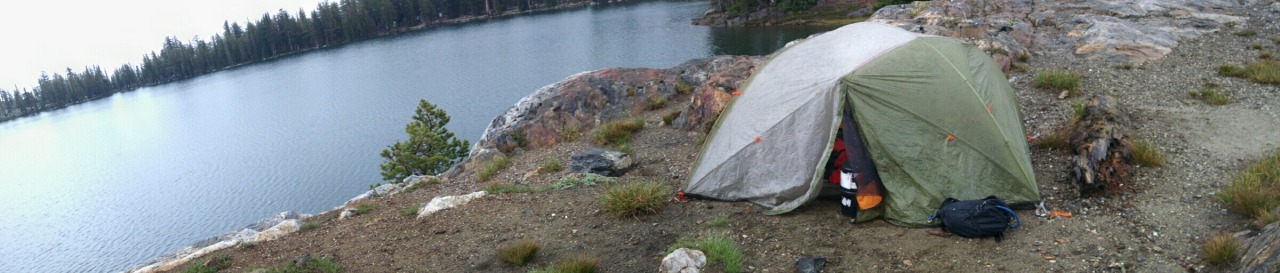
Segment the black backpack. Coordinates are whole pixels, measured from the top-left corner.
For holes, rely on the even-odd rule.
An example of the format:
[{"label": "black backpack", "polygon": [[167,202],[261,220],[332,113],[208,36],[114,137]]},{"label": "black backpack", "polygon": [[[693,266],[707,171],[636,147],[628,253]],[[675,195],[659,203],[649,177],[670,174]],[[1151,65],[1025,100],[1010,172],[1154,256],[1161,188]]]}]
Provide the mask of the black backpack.
[{"label": "black backpack", "polygon": [[994,237],[998,243],[1003,239],[1003,233],[1009,229],[1017,229],[1020,225],[1020,221],[1015,213],[1010,209],[1004,201],[993,195],[983,199],[959,201],[953,198],[948,198],[944,200],[937,213],[928,220],[932,222],[936,219],[941,220],[942,229],[957,235],[968,238]]}]

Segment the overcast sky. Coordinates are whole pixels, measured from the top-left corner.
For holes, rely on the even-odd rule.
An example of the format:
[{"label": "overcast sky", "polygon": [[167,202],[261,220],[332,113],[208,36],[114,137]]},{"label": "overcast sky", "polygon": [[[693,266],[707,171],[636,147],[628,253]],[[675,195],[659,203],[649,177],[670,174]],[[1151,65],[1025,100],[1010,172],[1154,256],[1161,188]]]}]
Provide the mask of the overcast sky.
[{"label": "overcast sky", "polygon": [[27,0],[0,1],[0,89],[12,90],[16,84],[20,88],[33,87],[42,71],[63,73],[69,67],[80,73],[85,66],[100,65],[109,75],[118,66],[125,63],[138,64],[144,54],[160,48],[164,37],[173,35],[186,43],[196,36],[206,40],[220,32],[224,19],[243,24],[251,18],[257,19],[265,12],[276,13],[280,8],[295,14],[300,7],[309,12],[322,0]]}]

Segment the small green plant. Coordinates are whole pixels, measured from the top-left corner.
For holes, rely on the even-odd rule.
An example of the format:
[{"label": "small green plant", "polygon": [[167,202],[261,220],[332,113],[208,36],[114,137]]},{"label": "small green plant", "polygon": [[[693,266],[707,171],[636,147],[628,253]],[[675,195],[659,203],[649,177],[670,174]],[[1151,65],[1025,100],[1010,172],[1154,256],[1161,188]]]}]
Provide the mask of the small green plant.
[{"label": "small green plant", "polygon": [[708,264],[722,264],[724,268],[724,272],[742,272],[742,253],[729,236],[717,234],[705,234],[702,239],[696,240],[691,240],[685,237],[680,238],[676,243],[668,248],[668,253],[680,248],[687,248],[700,250],[707,256]]},{"label": "small green plant", "polygon": [[523,128],[519,128],[511,131],[508,135],[509,135],[518,147],[527,147],[529,143],[528,135]]},{"label": "small green plant", "polygon": [[672,110],[674,111],[669,112],[663,116],[662,121],[663,119],[663,124],[668,125],[672,125],[676,118],[678,118],[682,112],[683,111],[677,110]]},{"label": "small green plant", "polygon": [[1236,176],[1228,186],[1217,194],[1218,198],[1231,210],[1237,213],[1257,217],[1260,211],[1268,211],[1280,205],[1280,149],[1271,155],[1247,167],[1244,172]]},{"label": "small green plant", "polygon": [[1262,60],[1243,67],[1231,65],[1223,65],[1219,66],[1219,74],[1225,76],[1231,77],[1244,78],[1257,83],[1267,84],[1280,85],[1280,61],[1272,60]]},{"label": "small green plant", "polygon": [[1083,120],[1085,117],[1087,113],[1085,105],[1082,103],[1073,103],[1072,106],[1074,115],[1072,116],[1072,120],[1075,121]]},{"label": "small green plant", "polygon": [[666,106],[667,101],[666,98],[660,97],[652,97],[647,100],[646,105],[647,109],[650,110],[655,110],[660,109]]},{"label": "small green plant", "polygon": [[1241,242],[1236,238],[1230,234],[1225,234],[1216,235],[1208,239],[1203,246],[1202,253],[1204,261],[1215,266],[1227,266],[1234,262],[1240,254],[1241,250]]},{"label": "small green plant", "polygon": [[1259,54],[1258,58],[1264,60],[1269,60],[1273,58],[1273,54],[1270,52],[1263,52]]},{"label": "small green plant", "polygon": [[230,257],[225,254],[223,254],[216,257],[208,259],[206,262],[200,263],[195,263],[195,265],[190,267],[183,271],[183,273],[214,273],[230,267]]},{"label": "small green plant", "polygon": [[270,273],[332,273],[343,272],[344,270],[343,266],[326,258],[312,258],[307,256],[298,260],[302,261],[290,261],[285,263],[284,266],[266,269],[265,272]]},{"label": "small green plant", "polygon": [[600,202],[604,210],[619,217],[633,217],[650,214],[655,214],[662,208],[666,201],[670,191],[670,187],[664,184],[656,182],[637,182],[612,187],[606,191]]},{"label": "small green plant", "polygon": [[640,118],[633,118],[631,119],[618,120],[606,123],[597,128],[593,136],[596,143],[600,145],[621,144],[628,143],[632,134],[644,128],[644,120]]},{"label": "small green plant", "polygon": [[[682,81],[678,81],[676,85],[676,89],[679,95],[686,95],[691,94],[694,88],[690,85],[689,84]],[[1280,39],[1277,39],[1277,41],[1280,41]]]},{"label": "small green plant", "polygon": [[1230,97],[1226,95],[1208,88],[1205,88],[1198,91],[1194,91],[1189,94],[1194,98],[1200,99],[1207,104],[1216,106],[1229,104],[1231,102]]},{"label": "small green plant", "polygon": [[1030,55],[1026,53],[1022,53],[1017,56],[1017,61],[1026,63],[1025,62],[1029,61]]},{"label": "small green plant", "polygon": [[1245,29],[1247,30],[1242,30],[1234,32],[1233,33],[1234,35],[1242,37],[1250,37],[1254,36],[1258,33],[1257,32],[1253,30]]},{"label": "small green plant", "polygon": [[422,188],[428,185],[434,185],[442,183],[442,181],[440,178],[432,177],[426,181],[422,182],[415,183],[406,188],[403,192],[412,192]]},{"label": "small green plant", "polygon": [[1255,43],[1250,45],[1250,49],[1255,50],[1261,50],[1263,49],[1263,45],[1261,44],[1257,44]]},{"label": "small green plant", "polygon": [[560,137],[562,141],[571,142],[576,140],[580,135],[580,129],[575,125],[569,125],[564,127],[561,132]]},{"label": "small green plant", "polygon": [[1079,89],[1079,84],[1081,76],[1079,74],[1063,71],[1046,71],[1038,73],[1034,81],[1035,87],[1061,91],[1068,91],[1068,93],[1073,95],[1077,93]]},{"label": "small green plant", "polygon": [[1132,70],[1133,66],[1133,64],[1131,63],[1123,63],[1118,66],[1118,68],[1125,70]]},{"label": "small green plant", "polygon": [[629,154],[633,152],[633,148],[628,144],[625,143],[623,144],[618,145],[614,148],[616,149],[620,152]]},{"label": "small green plant", "polygon": [[553,173],[558,172],[563,170],[564,168],[562,164],[559,160],[553,159],[545,162],[539,167],[538,172],[541,173]]},{"label": "small green plant", "polygon": [[730,222],[729,217],[728,215],[725,215],[718,217],[709,222],[708,225],[712,227],[725,227],[729,226]]},{"label": "small green plant", "polygon": [[530,271],[530,273],[592,273],[596,272],[599,263],[599,259],[583,255],[579,255],[567,260],[557,262],[554,266]]},{"label": "small green plant", "polygon": [[500,260],[514,266],[521,266],[533,260],[536,254],[539,249],[539,245],[535,242],[530,240],[523,240],[505,246],[498,250],[497,255]]},{"label": "small green plant", "polygon": [[405,208],[400,211],[400,216],[408,218],[417,216],[419,212],[419,208],[415,206],[411,207]]},{"label": "small green plant", "polygon": [[354,212],[354,215],[361,215],[366,214],[376,209],[376,205],[370,204],[362,204],[357,206]]},{"label": "small green plant", "polygon": [[300,230],[302,231],[306,231],[313,230],[319,227],[319,224],[314,222],[306,222],[301,225]]},{"label": "small green plant", "polygon": [[476,175],[476,179],[479,181],[487,181],[490,179],[500,171],[508,167],[511,163],[509,158],[503,155],[499,155],[490,160]]},{"label": "small green plant", "polygon": [[593,186],[601,184],[612,183],[615,179],[599,175],[588,173],[579,178],[580,177],[566,177],[561,179],[551,186],[556,190],[566,190],[582,186]]},{"label": "small green plant", "polygon": [[1135,146],[1133,152],[1133,159],[1138,165],[1148,167],[1154,167],[1163,166],[1164,160],[1162,155],[1153,144],[1145,140],[1139,140],[1135,142]]}]

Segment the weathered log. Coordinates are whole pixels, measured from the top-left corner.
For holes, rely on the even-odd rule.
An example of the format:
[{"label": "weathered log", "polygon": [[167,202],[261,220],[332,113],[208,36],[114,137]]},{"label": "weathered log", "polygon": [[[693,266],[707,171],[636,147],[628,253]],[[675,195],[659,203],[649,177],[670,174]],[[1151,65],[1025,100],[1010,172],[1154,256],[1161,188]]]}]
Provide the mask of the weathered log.
[{"label": "weathered log", "polygon": [[1073,123],[1069,129],[1068,139],[1071,150],[1075,153],[1073,172],[1075,180],[1079,184],[1082,195],[1104,192],[1111,193],[1132,187],[1128,182],[1131,174],[1133,141],[1127,136],[1128,117],[1113,98],[1103,95],[1098,95],[1088,100],[1084,106],[1084,115]]}]

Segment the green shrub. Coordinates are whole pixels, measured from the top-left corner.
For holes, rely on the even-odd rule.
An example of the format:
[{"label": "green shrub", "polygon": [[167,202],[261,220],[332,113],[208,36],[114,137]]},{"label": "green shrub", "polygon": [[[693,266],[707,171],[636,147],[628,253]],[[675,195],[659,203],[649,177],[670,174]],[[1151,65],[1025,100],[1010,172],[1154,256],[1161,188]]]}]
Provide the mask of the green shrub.
[{"label": "green shrub", "polygon": [[410,207],[402,209],[400,213],[401,217],[415,217],[418,215],[419,211],[419,207],[413,206],[415,207]]},{"label": "green shrub", "polygon": [[628,143],[632,134],[644,128],[644,120],[641,118],[628,119],[612,121],[601,125],[593,134],[593,138],[597,144],[601,145],[620,144]]},{"label": "green shrub", "polygon": [[553,173],[561,171],[564,169],[560,160],[553,159],[543,163],[538,169],[539,173]]},{"label": "green shrub", "polygon": [[1280,149],[1275,153],[1251,165],[1233,179],[1227,187],[1218,193],[1219,199],[1231,210],[1240,214],[1258,217],[1260,211],[1268,211],[1280,205]]},{"label": "green shrub", "polygon": [[322,258],[311,258],[307,261],[294,263],[293,261],[287,262],[282,267],[276,268],[271,268],[264,270],[268,273],[335,273],[344,271],[343,267],[339,264],[328,259]]},{"label": "green shrub", "polygon": [[1034,85],[1039,88],[1049,89],[1059,91],[1068,91],[1069,93],[1074,95],[1078,90],[1081,76],[1079,74],[1063,71],[1046,71],[1038,73],[1034,81]]},{"label": "green shrub", "polygon": [[668,248],[668,253],[680,248],[687,248],[701,250],[707,257],[708,265],[719,263],[724,266],[724,272],[742,272],[742,253],[728,235],[722,235],[709,234],[703,236],[704,238],[694,241],[687,238],[680,238],[675,244]]},{"label": "green shrub", "polygon": [[509,158],[503,155],[499,155],[490,160],[476,175],[477,181],[487,181],[490,179],[500,171],[508,167],[511,163]]},{"label": "green shrub", "polygon": [[556,190],[566,190],[581,186],[593,186],[613,182],[613,178],[603,176],[594,174],[586,174],[581,177],[567,177],[563,178],[551,186]]},{"label": "green shrub", "polygon": [[1133,152],[1133,159],[1138,165],[1148,167],[1154,167],[1163,166],[1164,160],[1162,155],[1153,144],[1145,140],[1139,140],[1135,142],[1135,146]]},{"label": "green shrub", "polygon": [[1257,32],[1253,30],[1242,30],[1238,31],[1232,33],[1237,36],[1246,37],[1250,37],[1254,36],[1258,33]]},{"label": "green shrub", "polygon": [[1230,234],[1220,234],[1212,237],[1205,242],[1202,251],[1204,261],[1215,266],[1227,266],[1234,262],[1240,254],[1241,250],[1241,242],[1236,238]]},{"label": "green shrub", "polygon": [[652,97],[647,100],[646,105],[647,109],[650,110],[655,110],[660,109],[666,106],[667,101],[665,98],[659,97]]},{"label": "green shrub", "polygon": [[605,193],[600,202],[604,210],[617,216],[624,217],[634,217],[642,215],[653,214],[657,213],[665,203],[668,197],[670,191],[670,187],[664,184],[656,182],[637,182],[612,187]]},{"label": "green shrub", "polygon": [[500,260],[514,266],[521,266],[533,260],[539,248],[538,244],[536,242],[528,240],[523,240],[506,246],[498,250],[497,255]]}]

